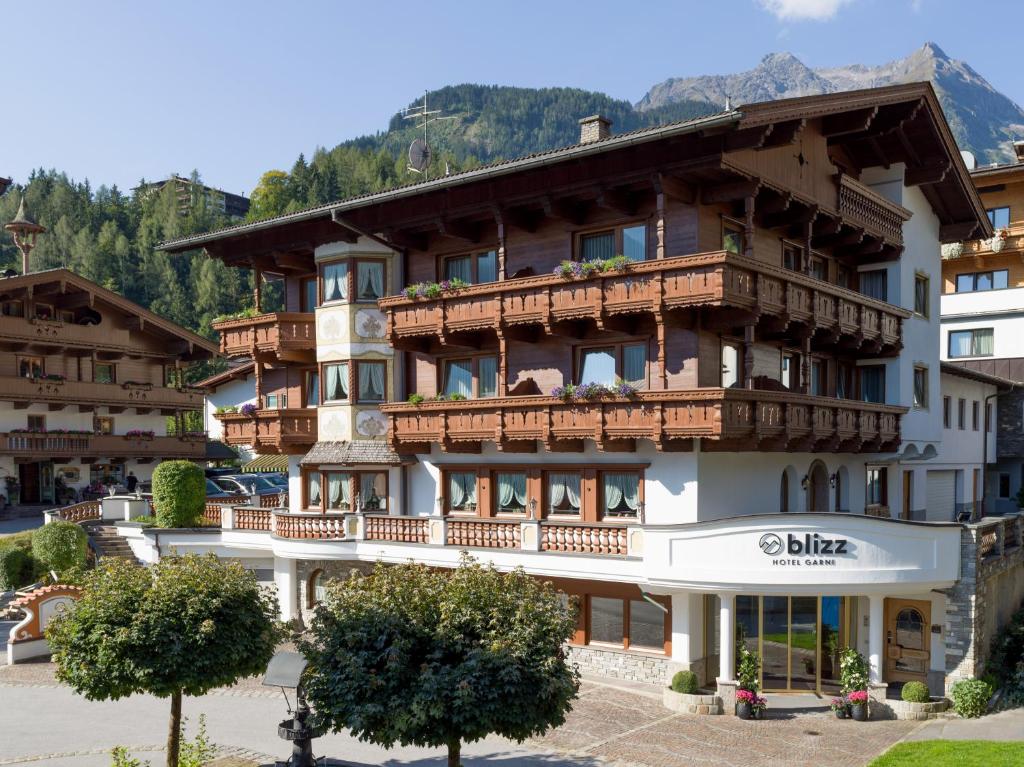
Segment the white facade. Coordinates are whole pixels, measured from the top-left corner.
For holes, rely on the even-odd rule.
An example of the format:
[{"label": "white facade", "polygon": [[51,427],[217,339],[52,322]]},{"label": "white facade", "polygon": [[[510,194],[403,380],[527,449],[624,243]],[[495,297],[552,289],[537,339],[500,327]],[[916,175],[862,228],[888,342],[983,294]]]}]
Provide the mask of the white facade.
[{"label": "white facade", "polygon": [[[234,407],[240,407],[246,404],[256,404],[255,381],[254,375],[250,372],[243,378],[234,378],[209,389],[205,398],[203,415],[204,421],[204,427],[210,440],[223,440],[223,425],[220,420],[214,417],[219,408]],[[251,460],[255,454],[250,445],[241,445],[236,448],[242,461]]]}]

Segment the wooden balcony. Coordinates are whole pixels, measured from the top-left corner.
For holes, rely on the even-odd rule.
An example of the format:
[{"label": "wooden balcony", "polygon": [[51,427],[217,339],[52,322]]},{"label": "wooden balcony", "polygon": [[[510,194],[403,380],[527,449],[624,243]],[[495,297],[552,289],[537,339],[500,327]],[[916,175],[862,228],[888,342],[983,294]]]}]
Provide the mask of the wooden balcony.
[{"label": "wooden balcony", "polygon": [[626,271],[607,272],[576,280],[550,274],[472,286],[434,299],[410,299],[404,296],[387,297],[379,302],[387,317],[387,334],[396,348],[415,348],[431,341],[442,344],[460,333],[487,331],[502,333],[516,328],[536,326],[551,334],[561,322],[591,321],[599,330],[628,315],[653,315],[660,323],[669,313],[700,307],[733,311],[721,313],[725,323],[758,323],[773,333],[784,332],[792,323],[808,327],[826,341],[842,342],[849,348],[874,353],[901,348],[902,320],[910,316],[909,311],[800,273],[723,251],[633,263]]},{"label": "wooden balcony", "polygon": [[311,362],[315,360],[316,338],[314,313],[293,313],[280,312],[259,315],[254,317],[234,319],[214,323],[213,328],[220,333],[220,352],[229,357],[244,357],[299,362]]},{"label": "wooden balcony", "polygon": [[222,424],[224,441],[230,445],[250,445],[259,453],[301,454],[306,452],[317,441],[317,412],[315,408],[302,409],[269,409],[259,410],[252,416],[236,413],[224,413],[214,415]]},{"label": "wooden balcony", "polygon": [[494,442],[504,450],[531,452],[540,441],[551,451],[582,451],[584,440],[593,440],[601,450],[632,451],[638,439],[652,440],[659,449],[691,449],[691,438],[703,438],[701,450],[760,451],[882,452],[893,449],[900,440],[900,417],[907,408],[785,392],[719,388],[681,391],[642,391],[634,398],[569,403],[549,396],[525,396],[462,401],[389,404],[382,407],[389,420],[389,437],[395,449],[406,452],[429,452],[432,443],[447,451],[475,451],[484,442]]},{"label": "wooden balcony", "polygon": [[202,390],[190,387],[180,389],[142,384],[106,384],[81,381],[61,381],[8,376],[0,378],[0,399],[14,402],[16,410],[35,403],[48,403],[52,410],[59,410],[63,406],[133,408],[140,413],[149,413],[157,410],[169,415],[180,410],[199,410],[203,407],[204,395]]},{"label": "wooden balcony", "polygon": [[847,223],[860,227],[869,235],[898,247],[903,245],[902,225],[913,215],[910,211],[891,201],[849,176],[841,175],[838,192],[838,211]]},{"label": "wooden balcony", "polygon": [[206,438],[182,438],[174,436],[156,436],[152,438],[141,438],[118,435],[35,433],[13,433],[0,434],[0,455],[39,459],[50,457],[79,457],[136,458],[149,459],[161,458],[204,459],[206,452]]},{"label": "wooden balcony", "polygon": [[56,320],[49,320],[0,315],[0,338],[4,344],[42,353],[61,353],[65,350],[79,350],[90,353],[94,350],[124,354],[139,354],[139,343],[132,345],[129,330],[109,323],[99,326],[68,323]]}]

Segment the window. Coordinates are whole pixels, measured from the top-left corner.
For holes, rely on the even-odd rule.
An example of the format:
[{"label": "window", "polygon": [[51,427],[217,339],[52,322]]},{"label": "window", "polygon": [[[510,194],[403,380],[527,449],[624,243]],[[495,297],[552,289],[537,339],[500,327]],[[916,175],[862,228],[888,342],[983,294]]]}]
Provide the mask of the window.
[{"label": "window", "polygon": [[24,305],[22,301],[7,301],[2,303],[2,315],[7,316],[24,317]]},{"label": "window", "polygon": [[46,428],[45,423],[45,415],[27,415],[27,428],[32,431],[45,431]]},{"label": "window", "polygon": [[356,261],[356,301],[361,302],[369,302],[374,303],[384,296],[385,280],[385,270],[384,263],[380,261]]},{"label": "window", "polygon": [[623,646],[624,625],[624,600],[604,597],[591,596],[589,600],[590,604],[590,638],[591,642]]},{"label": "window", "polygon": [[466,283],[475,284],[493,282],[497,280],[497,262],[496,251],[491,250],[482,253],[447,257],[443,261],[443,279],[448,280],[458,279]]},{"label": "window", "polygon": [[927,409],[929,405],[928,386],[928,368],[920,366],[915,366],[913,372],[913,406],[916,408]]},{"label": "window", "polygon": [[827,369],[825,360],[815,359],[811,361],[810,374],[811,372],[810,393],[817,396],[827,396]]},{"label": "window", "polygon": [[347,261],[338,262],[325,264],[322,269],[323,293],[323,303],[348,300],[348,275],[349,265]]},{"label": "window", "polygon": [[642,261],[647,259],[647,225],[638,224],[597,232],[583,234],[579,236],[578,253],[579,261],[593,261],[606,260],[620,254],[632,261]]},{"label": "window", "polygon": [[841,287],[848,289],[852,288],[853,282],[852,272],[849,267],[842,265],[837,265],[837,271],[836,284]]},{"label": "window", "polygon": [[867,467],[866,505],[887,506],[887,469],[884,467]]},{"label": "window", "polygon": [[827,281],[828,275],[827,263],[822,257],[812,257],[810,261],[810,276],[821,281]]},{"label": "window", "polygon": [[326,502],[327,509],[342,511],[347,511],[351,509],[351,476],[345,472],[324,472],[324,478],[327,491]]},{"label": "window", "polygon": [[1000,473],[998,479],[998,497],[1001,499],[1008,499],[1010,496],[1010,475],[1007,473]]},{"label": "window", "polygon": [[94,364],[93,375],[93,379],[95,383],[111,384],[116,382],[116,374],[115,365],[108,363],[102,363],[98,362]]},{"label": "window", "polygon": [[862,401],[881,404],[885,402],[885,367],[881,365],[860,366],[860,377],[861,397]]},{"label": "window", "polygon": [[951,403],[951,397],[947,396],[943,396],[943,427],[947,429],[952,428],[951,424],[952,420]]},{"label": "window", "polygon": [[854,397],[855,388],[854,383],[855,366],[847,362],[838,362],[836,368],[836,397],[842,399],[849,399]]},{"label": "window", "polygon": [[948,357],[953,358],[962,358],[969,357],[990,356],[994,355],[994,328],[979,328],[978,329],[950,331],[948,341]]},{"label": "window", "polygon": [[357,474],[359,499],[358,509],[366,511],[386,511],[388,506],[387,472],[362,472]]},{"label": "window", "polygon": [[324,364],[323,368],[325,381],[324,402],[341,402],[349,400],[349,366],[347,362],[343,363]]},{"label": "window", "polygon": [[521,514],[525,513],[527,506],[526,476],[525,472],[496,472],[496,509],[498,514]]},{"label": "window", "polygon": [[386,362],[372,362],[360,361],[355,363],[358,382],[357,395],[357,402],[383,402],[386,398]]},{"label": "window", "polygon": [[664,650],[665,634],[665,621],[666,615],[663,609],[645,600],[634,600],[629,601],[628,639],[629,647],[634,648],[660,651]]},{"label": "window", "polygon": [[787,242],[783,242],[782,264],[784,268],[794,271],[800,271],[802,260],[802,248]]},{"label": "window", "polygon": [[59,320],[66,324],[73,324],[75,317],[74,312],[69,310],[60,310],[57,314]]},{"label": "window", "polygon": [[581,508],[581,476],[579,472],[547,472],[545,476],[545,486],[547,502],[547,514],[557,516],[579,516]]},{"label": "window", "polygon": [[1003,269],[956,275],[955,292],[978,292],[1008,288],[1008,270]]},{"label": "window", "polygon": [[979,430],[980,422],[980,403],[977,401],[972,401],[972,428],[975,432]]},{"label": "window", "polygon": [[622,648],[661,652],[665,650],[665,629],[668,618],[667,610],[644,599],[626,599],[592,595],[587,598],[588,610],[589,639],[591,643],[609,645]]},{"label": "window", "polygon": [[107,416],[94,416],[93,421],[93,430],[96,434],[105,435],[109,435],[114,433],[114,418]]},{"label": "window", "polygon": [[740,223],[727,219],[723,219],[722,226],[722,250],[731,253],[739,255],[743,253],[745,248],[745,232],[744,228]]},{"label": "window", "polygon": [[496,395],[497,385],[497,358],[492,356],[445,360],[443,366],[442,393],[447,396],[455,394],[466,398],[479,397],[492,397]]},{"label": "window", "polygon": [[873,270],[860,272],[859,276],[860,286],[860,291],[863,295],[883,301],[887,301],[887,271],[884,269]]},{"label": "window", "polygon": [[287,393],[275,393],[271,394],[265,395],[265,407],[268,409],[287,409]]},{"label": "window", "polygon": [[301,296],[300,303],[302,312],[313,312],[319,304],[317,289],[317,281],[315,277],[308,277],[301,280]]},{"label": "window", "polygon": [[986,212],[993,228],[998,229],[1008,228],[1010,224],[1010,211],[1009,207],[997,207],[999,208],[988,209]]},{"label": "window", "polygon": [[914,312],[920,316],[928,318],[929,314],[929,291],[930,281],[928,275],[915,274],[914,297]]},{"label": "window", "polygon": [[34,306],[35,316],[37,319],[46,320],[52,320],[56,317],[53,306],[49,304],[37,303]]},{"label": "window", "polygon": [[44,361],[42,357],[28,356],[18,356],[17,360],[19,376],[27,378],[40,378],[44,376],[45,372]]},{"label": "window", "polygon": [[726,388],[742,387],[744,381],[743,362],[743,356],[738,344],[730,342],[723,342],[721,350],[721,387]]},{"label": "window", "polygon": [[799,388],[799,367],[797,355],[791,352],[783,352],[781,356],[781,375],[780,382],[789,389],[795,391]]},{"label": "window", "polygon": [[639,492],[640,486],[640,475],[636,472],[615,472],[610,471],[601,473],[602,503],[601,509],[603,518],[614,518],[637,517],[640,500]]},{"label": "window", "polygon": [[580,350],[578,384],[595,383],[611,386],[619,379],[644,389],[647,384],[647,343],[636,343],[593,348],[585,348]]},{"label": "window", "polygon": [[966,400],[962,398],[958,399],[958,430],[965,430],[966,415],[965,417],[966,409]]},{"label": "window", "polygon": [[306,484],[305,488],[306,494],[306,508],[322,508],[321,474],[317,471],[310,471],[306,477]]},{"label": "window", "polygon": [[314,407],[319,405],[320,399],[319,390],[320,388],[318,371],[311,370],[305,372],[304,393],[306,407]]},{"label": "window", "polygon": [[477,505],[477,477],[474,471],[449,471],[447,475],[446,491],[447,513],[475,513]]}]

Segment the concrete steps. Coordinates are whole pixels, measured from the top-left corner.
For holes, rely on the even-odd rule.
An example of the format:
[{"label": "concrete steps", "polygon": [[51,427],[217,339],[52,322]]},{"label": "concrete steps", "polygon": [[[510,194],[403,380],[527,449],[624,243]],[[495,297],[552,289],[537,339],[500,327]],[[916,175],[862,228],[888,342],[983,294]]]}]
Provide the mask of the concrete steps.
[{"label": "concrete steps", "polygon": [[113,558],[123,559],[134,563],[138,562],[129,544],[118,534],[115,525],[92,524],[85,527],[98,559]]}]

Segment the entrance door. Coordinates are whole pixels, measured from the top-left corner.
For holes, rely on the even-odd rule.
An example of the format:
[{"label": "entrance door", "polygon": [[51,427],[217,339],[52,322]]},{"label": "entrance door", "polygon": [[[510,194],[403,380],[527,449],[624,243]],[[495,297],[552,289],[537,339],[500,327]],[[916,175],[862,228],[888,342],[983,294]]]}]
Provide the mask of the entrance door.
[{"label": "entrance door", "polygon": [[913,600],[885,599],[886,631],[885,681],[918,681],[927,682],[930,657],[930,602]]},{"label": "entrance door", "polygon": [[40,503],[39,488],[40,484],[39,467],[39,463],[35,462],[19,464],[20,499],[22,503]]},{"label": "entrance door", "polygon": [[39,500],[43,503],[54,503],[54,475],[52,462],[48,461],[39,462]]}]

